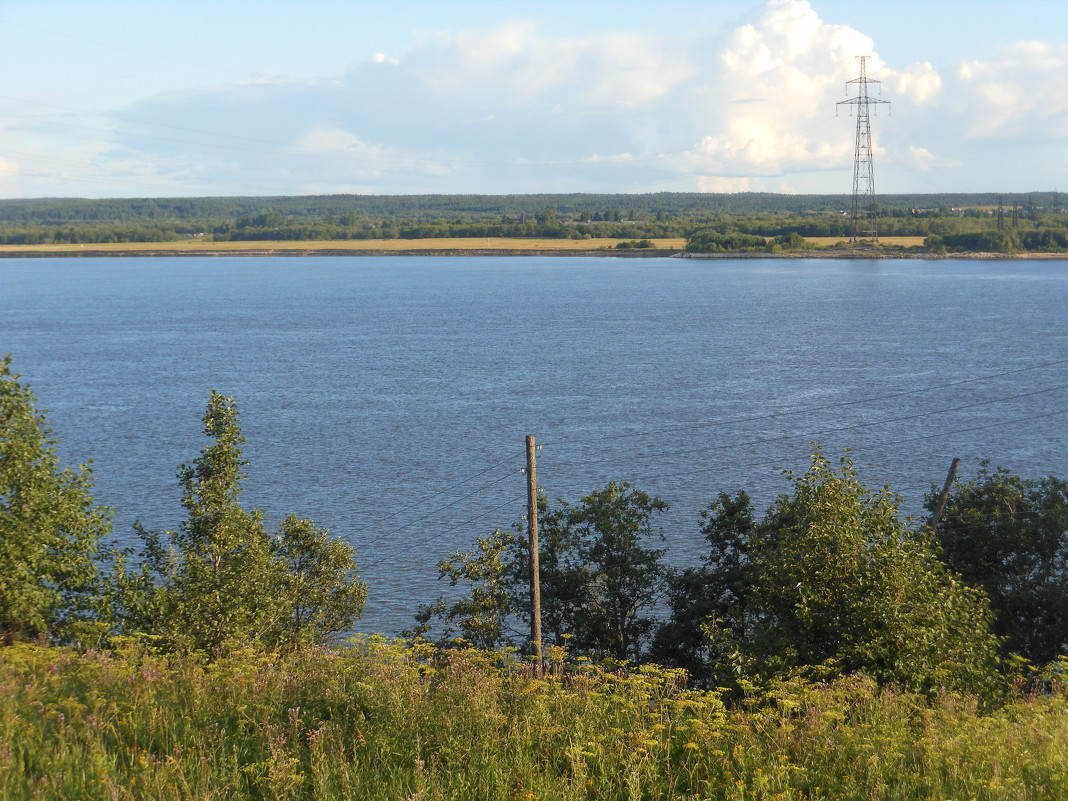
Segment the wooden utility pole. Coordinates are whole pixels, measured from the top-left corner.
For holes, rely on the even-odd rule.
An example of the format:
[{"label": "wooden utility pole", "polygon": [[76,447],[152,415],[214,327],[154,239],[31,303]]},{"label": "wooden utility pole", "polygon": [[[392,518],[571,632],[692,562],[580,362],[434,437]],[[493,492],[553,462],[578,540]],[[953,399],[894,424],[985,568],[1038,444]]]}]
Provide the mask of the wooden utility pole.
[{"label": "wooden utility pole", "polygon": [[536,475],[536,447],[534,435],[526,435],[527,460],[528,518],[530,573],[531,627],[530,637],[533,647],[536,676],[541,676],[543,663],[542,648],[540,594],[540,574],[538,532],[538,493]]},{"label": "wooden utility pole", "polygon": [[942,491],[940,495],[930,523],[930,527],[932,531],[936,531],[943,513],[950,494],[951,487],[955,479],[956,472],[960,462],[960,458],[954,458],[950,468]]}]

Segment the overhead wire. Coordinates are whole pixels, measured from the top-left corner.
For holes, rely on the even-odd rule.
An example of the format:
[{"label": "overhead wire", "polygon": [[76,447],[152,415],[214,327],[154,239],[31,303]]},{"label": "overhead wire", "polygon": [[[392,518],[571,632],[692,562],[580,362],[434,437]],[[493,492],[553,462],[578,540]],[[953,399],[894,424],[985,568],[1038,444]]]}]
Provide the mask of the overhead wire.
[{"label": "overhead wire", "polygon": [[[374,567],[396,559],[410,553],[414,548],[422,545],[431,537],[441,537],[472,525],[488,520],[494,513],[514,504],[525,502],[526,494],[519,496],[512,496],[503,502],[461,522],[439,529],[435,529],[424,538],[406,541],[402,547],[390,553],[361,564],[361,566]],[[433,514],[437,514],[436,510]]]},{"label": "overhead wire", "polygon": [[[423,545],[428,539],[442,537],[461,529],[489,519],[497,511],[511,505],[519,506],[524,498],[516,495],[493,507],[444,528],[435,528],[422,537],[406,542],[399,548],[365,563],[366,568],[374,568],[393,560],[401,559]],[[926,433],[910,437],[897,437],[869,443],[864,447],[868,449],[912,441],[927,440],[980,430],[1031,422],[1060,415],[1068,414],[1068,409],[1058,409],[1038,414],[1033,414],[1007,419],[1001,419],[978,425]],[[1023,372],[1059,366],[1068,360],[1059,360],[1015,369],[932,387],[926,387],[904,393],[892,393],[886,397],[892,398],[905,394],[913,394],[998,378]],[[1054,386],[982,401],[945,411],[954,411],[999,402],[1007,402],[1063,389],[1063,386]],[[695,473],[708,473],[707,469],[656,474],[655,478],[659,480]],[[504,460],[457,483],[465,484],[503,464]],[[889,418],[883,420],[873,421],[860,425],[871,426],[898,421],[903,418]],[[744,469],[774,463],[771,459],[740,466]],[[436,510],[404,525],[413,525],[437,514]],[[924,412],[914,415],[909,415],[902,419],[930,416],[937,412]],[[461,500],[477,495],[481,490],[476,490],[453,502],[450,506]],[[624,567],[627,563],[607,563],[601,567]],[[486,485],[493,486],[509,476],[504,476]],[[844,426],[834,430],[850,430],[857,426]],[[788,435],[793,439],[798,439],[809,434]],[[890,487],[893,492],[900,495],[900,487]],[[926,490],[938,487],[933,482]],[[384,535],[371,542],[376,542],[389,535]],[[391,607],[399,608],[399,604],[387,604]],[[845,404],[851,405],[871,398]],[[736,449],[746,444],[732,446]],[[450,487],[437,493],[447,492]],[[517,470],[508,474],[513,476]],[[818,410],[823,407],[813,407]],[[777,437],[775,441],[783,438]]]},{"label": "overhead wire", "polygon": [[[1068,414],[1068,408],[1009,420],[1001,420],[990,423],[951,430],[875,442],[865,445],[868,449],[942,437],[1028,422]],[[654,477],[658,480],[708,472],[708,467],[669,473],[658,474]],[[775,462],[771,459],[761,460],[740,466],[745,469],[764,466]],[[753,443],[741,443],[739,447],[745,446]],[[850,448],[852,454],[860,449]],[[804,436],[798,435],[795,439],[802,440]]]},{"label": "overhead wire", "polygon": [[[520,470],[516,469],[507,473],[491,482],[478,487],[466,494],[458,496],[450,502],[435,506],[433,510],[400,525],[392,527],[390,531],[361,544],[360,547],[367,547],[382,541],[388,537],[395,536],[397,532],[402,531],[439,514],[441,510],[450,508],[461,502],[477,495],[489,488],[497,485],[517,474]],[[444,490],[428,497],[432,498],[442,494]],[[409,505],[408,509],[413,508]]]},{"label": "overhead wire", "polygon": [[[523,456],[522,451],[517,455],[511,455],[461,480],[422,497],[406,506],[399,509],[385,516],[371,521],[367,526],[377,526],[411,509],[423,506],[426,502],[467,484],[502,465],[515,461]],[[396,480],[402,480],[414,474],[409,473],[396,477]],[[515,471],[509,471],[508,475],[513,475]],[[361,529],[357,528],[354,533],[358,533]],[[495,482],[491,482],[488,486],[493,486]]]},{"label": "overhead wire", "polygon": [[551,439],[542,443],[551,447],[566,443],[583,442],[597,442],[608,439],[631,438],[671,433],[774,419],[785,416],[833,410],[854,406],[885,401],[908,396],[982,382],[1027,372],[1068,365],[1068,359],[1060,359],[960,380],[913,389],[899,391],[877,396],[871,396],[830,404],[778,410],[758,415],[748,415],[731,418],[703,421],[693,421],[682,424],[639,431],[607,434],[597,437]]},{"label": "overhead wire", "polygon": [[[987,515],[965,515],[967,520],[973,522],[994,522],[1003,520],[1007,517],[1021,519],[1036,516],[1042,511],[1028,510],[1017,512],[1006,512]],[[1009,421],[1004,421],[961,429],[950,433],[958,433],[984,429],[1000,425],[1005,425],[1025,422],[1068,414],[1068,408],[1039,415],[1034,415]],[[619,560],[601,563],[597,566],[601,568],[618,568],[639,565],[639,563],[628,560]],[[569,569],[557,571],[556,575],[579,575],[586,572],[586,564]],[[926,439],[937,435],[924,435],[895,441],[894,444],[921,439]],[[902,494],[889,487],[890,492],[896,495]],[[938,491],[937,485],[931,485],[934,491]],[[761,466],[760,462],[751,466]],[[1068,511],[1060,510],[1065,515]]]},{"label": "overhead wire", "polygon": [[[415,154],[401,158],[378,156],[359,156],[342,149],[310,146],[274,140],[208,131],[200,129],[122,117],[101,112],[82,111],[49,103],[39,104],[77,113],[88,114],[124,122],[263,144],[272,145],[275,149],[256,148],[215,142],[193,141],[146,133],[124,131],[120,134],[125,137],[203,148],[276,156],[291,156],[335,162],[346,162],[419,168],[423,169],[448,167],[502,167],[529,168],[575,166],[592,167],[608,165],[615,166],[611,161],[589,159],[541,160],[521,159],[495,160],[454,158],[434,160],[423,154]],[[48,125],[96,133],[115,134],[113,130],[48,119]],[[632,161],[653,161],[658,156],[636,157]],[[34,103],[39,102],[1,95],[0,97]],[[13,115],[0,115],[7,118],[27,119]]]},{"label": "overhead wire", "polygon": [[[942,414],[946,414],[1025,398],[1065,389],[1068,389],[1068,385],[1061,385],[1019,394],[988,399],[958,406],[927,411],[891,418],[885,418],[847,425],[804,432],[794,432],[738,442],[706,446],[699,449],[691,447],[672,451],[659,451],[654,455],[658,458],[682,454],[692,454],[769,444],[803,438],[807,439],[819,436],[915,420]],[[711,425],[723,425],[718,423],[692,425],[693,429],[704,428]],[[818,407],[809,411],[824,411]],[[648,436],[647,432],[633,435]],[[769,419],[766,414],[758,419]],[[673,430],[689,430],[687,427]],[[569,465],[565,460],[561,466]],[[841,405],[853,405],[848,403]]]},{"label": "overhead wire", "polygon": [[[1068,408],[1018,418],[1011,420],[1001,420],[980,425],[945,431],[871,443],[868,447],[873,447],[934,438],[1002,426],[1011,425],[1068,414]],[[402,556],[432,537],[442,536],[485,519],[494,512],[511,504],[519,504],[522,500],[522,496],[510,498],[503,503],[479,515],[441,530],[435,530],[419,540],[406,542],[404,547],[388,556],[367,563],[368,568]],[[697,473],[707,473],[707,467],[699,470],[660,474],[655,477],[659,480]],[[769,459],[741,466],[746,469],[772,463]],[[420,522],[438,513],[434,511],[411,523]],[[899,491],[891,487],[890,490],[900,495]],[[1023,396],[1041,393],[1023,393]]]}]

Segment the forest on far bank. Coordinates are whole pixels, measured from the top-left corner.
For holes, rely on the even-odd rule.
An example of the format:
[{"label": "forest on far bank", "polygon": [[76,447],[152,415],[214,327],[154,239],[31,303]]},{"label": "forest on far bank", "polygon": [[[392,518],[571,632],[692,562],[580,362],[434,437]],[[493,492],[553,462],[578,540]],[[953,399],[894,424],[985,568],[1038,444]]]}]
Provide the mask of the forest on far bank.
[{"label": "forest on far bank", "polygon": [[[851,236],[850,195],[652,193],[648,194],[431,195],[381,196],[348,195],[283,197],[0,200],[0,245],[57,245],[103,243],[205,241],[316,241],[507,237],[530,238],[647,240],[683,237],[692,251],[755,250],[800,250],[813,248],[804,238]],[[880,237],[923,237],[926,252],[1068,252],[1068,206],[1057,191],[1022,194],[918,194],[882,196],[875,211]]]}]

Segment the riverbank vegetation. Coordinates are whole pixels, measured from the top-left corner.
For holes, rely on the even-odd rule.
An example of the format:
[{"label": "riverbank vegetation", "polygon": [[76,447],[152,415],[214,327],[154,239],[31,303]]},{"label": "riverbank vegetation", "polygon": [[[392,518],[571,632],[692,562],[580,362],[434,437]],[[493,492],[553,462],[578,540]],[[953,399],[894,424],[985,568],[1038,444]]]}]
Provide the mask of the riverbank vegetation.
[{"label": "riverbank vegetation", "polygon": [[[404,636],[347,638],[367,599],[353,550],[311,521],[290,515],[274,533],[239,502],[245,463],[236,403],[213,391],[203,418],[208,445],[178,473],[186,516],[173,531],[139,531],[139,551],[107,550],[109,511],[93,503],[89,469],[60,467],[46,419],[6,358],[0,361],[0,660],[0,795],[6,799],[278,798],[283,799],[767,799],[1064,798],[1068,782],[1068,483],[1054,477],[1026,479],[987,465],[952,491],[939,518],[916,524],[900,518],[892,491],[867,489],[847,458],[832,460],[817,448],[807,470],[792,477],[791,488],[759,515],[744,490],[719,493],[698,522],[708,550],[698,565],[668,568],[655,522],[667,504],[639,489],[613,482],[575,502],[541,499],[541,583],[545,660],[535,665],[527,637],[529,560],[522,531],[492,532],[440,566],[455,592],[425,606]],[[932,490],[928,509],[942,507]]]},{"label": "riverbank vegetation", "polygon": [[983,801],[1062,799],[1068,794],[1068,698],[1059,679],[1043,693],[1014,695],[992,711],[981,712],[968,694],[917,695],[855,675],[818,682],[796,679],[770,685],[731,703],[714,690],[686,690],[681,674],[653,667],[622,670],[560,660],[540,679],[505,654],[468,650],[446,650],[369,638],[335,649],[304,649],[283,654],[241,649],[208,664],[187,656],[161,655],[125,646],[104,652],[20,645],[0,651],[0,795],[8,800],[289,799],[570,801],[583,799],[836,800],[968,798]]},{"label": "riverbank vegetation", "polygon": [[[0,201],[0,245],[49,246],[183,242],[193,240],[215,243],[256,242],[377,242],[497,238],[627,242],[649,240],[687,240],[691,251],[769,250],[773,252],[812,249],[814,238],[850,239],[849,197],[812,195],[657,193],[644,195],[588,195],[322,196],[300,197],[128,199],[45,199]],[[890,195],[880,198],[877,227],[881,238],[925,238],[922,252],[1068,252],[1068,214],[1057,192],[1025,194]]]}]

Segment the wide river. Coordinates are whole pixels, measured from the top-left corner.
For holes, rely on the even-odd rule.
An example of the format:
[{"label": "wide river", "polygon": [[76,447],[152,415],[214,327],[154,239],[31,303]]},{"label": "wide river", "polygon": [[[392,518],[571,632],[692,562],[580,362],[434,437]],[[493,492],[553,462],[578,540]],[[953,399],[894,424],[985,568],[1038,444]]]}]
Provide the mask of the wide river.
[{"label": "wide river", "polygon": [[804,469],[813,441],[836,457],[849,448],[868,486],[891,485],[914,515],[957,456],[968,479],[985,457],[1029,477],[1068,474],[1068,261],[885,261],[438,257],[263,258],[29,259],[0,261],[0,344],[48,414],[64,464],[93,460],[97,501],[116,507],[114,536],[129,545],[135,519],[152,529],[175,528],[182,520],[176,471],[207,443],[200,423],[210,389],[234,396],[240,405],[249,461],[245,501],[263,509],[272,528],[288,512],[312,518],[355,545],[371,594],[360,630],[393,632],[410,625],[415,608],[446,590],[437,579],[437,561],[525,514],[524,435],[537,436],[539,485],[551,496],[573,501],[613,480],[628,481],[672,504],[659,522],[676,565],[697,559],[699,511],[720,491],[749,490],[761,507],[789,486],[781,471]]}]

